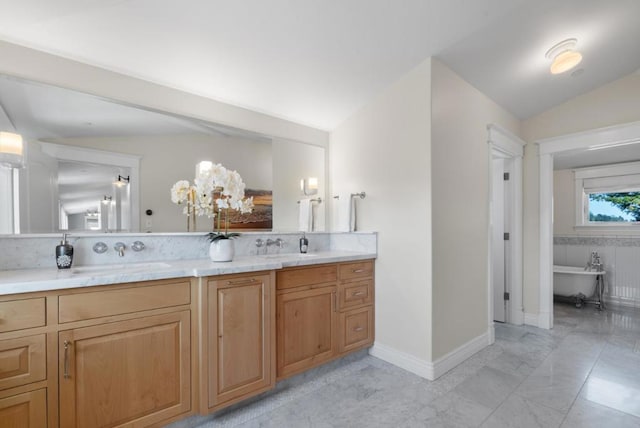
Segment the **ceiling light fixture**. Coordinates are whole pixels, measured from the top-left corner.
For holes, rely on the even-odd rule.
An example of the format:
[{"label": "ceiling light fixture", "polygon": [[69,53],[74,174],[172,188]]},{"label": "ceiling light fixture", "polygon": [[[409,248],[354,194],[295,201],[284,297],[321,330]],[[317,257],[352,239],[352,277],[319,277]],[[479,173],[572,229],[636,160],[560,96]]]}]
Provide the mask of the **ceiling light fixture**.
[{"label": "ceiling light fixture", "polygon": [[555,45],[547,51],[545,58],[552,59],[552,63],[550,69],[551,74],[558,74],[563,73],[577,66],[582,60],[582,55],[575,50],[578,39],[572,38],[571,39],[567,39]]}]

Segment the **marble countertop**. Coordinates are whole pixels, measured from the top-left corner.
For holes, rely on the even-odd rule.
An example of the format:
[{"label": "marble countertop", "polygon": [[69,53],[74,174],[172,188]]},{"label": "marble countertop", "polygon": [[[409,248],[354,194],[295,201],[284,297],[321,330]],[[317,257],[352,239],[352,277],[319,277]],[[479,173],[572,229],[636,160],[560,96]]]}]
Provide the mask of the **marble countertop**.
[{"label": "marble countertop", "polygon": [[279,269],[287,267],[370,259],[376,257],[375,253],[339,251],[325,251],[305,255],[296,253],[236,257],[232,262],[218,263],[205,259],[148,262],[144,263],[126,263],[111,265],[75,266],[68,270],[59,270],[55,268],[38,269],[6,270],[0,271],[0,295],[74,288],[183,277],[198,277]]}]

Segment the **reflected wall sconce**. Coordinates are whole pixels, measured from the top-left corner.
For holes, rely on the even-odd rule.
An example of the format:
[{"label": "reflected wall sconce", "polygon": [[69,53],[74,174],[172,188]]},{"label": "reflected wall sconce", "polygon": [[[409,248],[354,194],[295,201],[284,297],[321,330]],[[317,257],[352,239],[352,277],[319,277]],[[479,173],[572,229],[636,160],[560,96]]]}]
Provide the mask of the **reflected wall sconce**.
[{"label": "reflected wall sconce", "polygon": [[21,168],[24,164],[24,149],[22,136],[20,134],[9,132],[0,132],[0,164],[3,165],[15,168]]},{"label": "reflected wall sconce", "polygon": [[304,195],[309,196],[314,195],[318,193],[318,177],[309,177],[301,179],[300,184],[300,188]]},{"label": "reflected wall sconce", "polygon": [[196,172],[195,176],[196,178],[205,176],[205,177],[210,175],[213,168],[213,162],[209,161],[202,161],[196,164]]},{"label": "reflected wall sconce", "polygon": [[103,204],[107,205],[108,204],[112,201],[112,196],[108,196],[106,194],[103,198],[102,203]]},{"label": "reflected wall sconce", "polygon": [[551,74],[560,74],[570,70],[579,64],[582,60],[582,56],[579,52],[575,50],[577,41],[574,37],[563,41],[555,45],[547,51],[545,58],[552,59],[552,63],[550,69]]},{"label": "reflected wall sconce", "polygon": [[115,185],[120,187],[125,186],[125,185],[130,183],[130,176],[124,176],[118,175],[117,179],[114,183]]}]

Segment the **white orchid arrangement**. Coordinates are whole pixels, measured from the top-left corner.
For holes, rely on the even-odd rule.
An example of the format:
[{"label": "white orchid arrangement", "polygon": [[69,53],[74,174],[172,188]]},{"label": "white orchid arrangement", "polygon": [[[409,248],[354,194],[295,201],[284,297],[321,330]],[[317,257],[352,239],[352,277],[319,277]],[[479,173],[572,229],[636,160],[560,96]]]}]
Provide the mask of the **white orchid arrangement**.
[{"label": "white orchid arrangement", "polygon": [[[222,164],[214,164],[210,169],[196,177],[192,186],[187,180],[180,180],[171,187],[171,201],[179,205],[184,204],[183,214],[189,215],[204,216],[211,218],[217,218],[217,232],[208,233],[209,239],[214,242],[220,239],[227,239],[238,236],[238,233],[229,233],[228,210],[234,210],[243,213],[251,213],[254,207],[253,197],[245,198],[245,184],[237,171],[226,169]],[[225,233],[221,232],[222,213],[225,213]]]}]

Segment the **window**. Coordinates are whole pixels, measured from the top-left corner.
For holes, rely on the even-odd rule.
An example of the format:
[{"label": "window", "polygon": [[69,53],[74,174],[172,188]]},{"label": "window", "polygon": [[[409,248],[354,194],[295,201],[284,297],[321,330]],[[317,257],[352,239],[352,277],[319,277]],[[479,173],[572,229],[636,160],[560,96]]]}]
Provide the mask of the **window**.
[{"label": "window", "polygon": [[576,201],[576,226],[599,226],[640,227],[640,162],[628,163],[578,169],[574,171],[575,177]]}]

